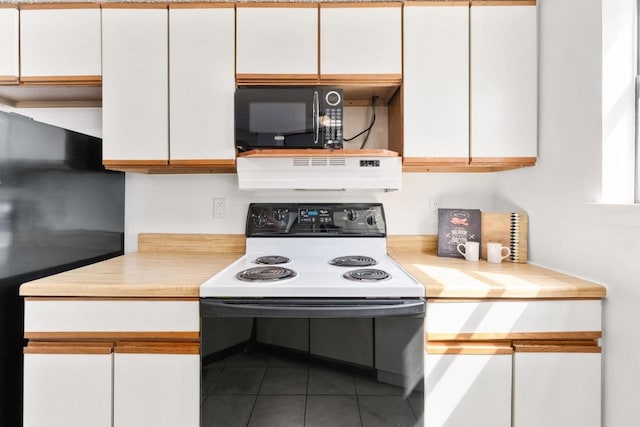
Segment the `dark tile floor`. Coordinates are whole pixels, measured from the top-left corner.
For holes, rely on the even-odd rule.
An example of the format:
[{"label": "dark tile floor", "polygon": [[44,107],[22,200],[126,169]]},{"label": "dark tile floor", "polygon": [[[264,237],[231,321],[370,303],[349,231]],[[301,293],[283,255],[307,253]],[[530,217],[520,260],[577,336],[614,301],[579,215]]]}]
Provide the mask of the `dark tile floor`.
[{"label": "dark tile floor", "polygon": [[362,374],[333,369],[309,362],[263,353],[240,353],[208,365],[203,370],[202,427],[418,427],[422,427],[423,393],[414,393],[405,399],[401,388],[378,382]]}]

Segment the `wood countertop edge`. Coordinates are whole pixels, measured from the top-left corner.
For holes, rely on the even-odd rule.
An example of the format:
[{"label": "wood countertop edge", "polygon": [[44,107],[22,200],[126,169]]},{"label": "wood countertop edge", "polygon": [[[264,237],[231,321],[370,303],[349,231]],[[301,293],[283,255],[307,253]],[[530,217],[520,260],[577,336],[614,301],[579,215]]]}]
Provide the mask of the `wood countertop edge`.
[{"label": "wood countertop edge", "polygon": [[81,287],[77,286],[53,285],[40,284],[40,285],[26,283],[26,284],[20,287],[20,297],[66,297],[73,298],[77,297],[86,298],[172,298],[199,298],[199,290],[200,286],[185,286],[181,288],[172,287],[169,289],[158,286],[143,286],[145,285],[136,286],[126,285],[118,287],[116,284],[112,289],[96,289],[97,286],[86,285]]}]

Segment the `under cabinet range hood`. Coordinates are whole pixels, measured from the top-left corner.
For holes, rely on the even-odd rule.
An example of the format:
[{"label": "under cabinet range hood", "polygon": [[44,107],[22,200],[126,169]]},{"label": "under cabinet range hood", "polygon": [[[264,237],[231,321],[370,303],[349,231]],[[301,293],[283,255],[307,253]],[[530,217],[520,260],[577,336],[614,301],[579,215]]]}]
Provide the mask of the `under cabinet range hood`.
[{"label": "under cabinet range hood", "polygon": [[279,189],[300,190],[367,190],[390,191],[397,190],[401,188],[402,165],[401,157],[397,153],[386,150],[255,150],[240,154],[236,160],[239,188],[243,190],[275,190]]}]

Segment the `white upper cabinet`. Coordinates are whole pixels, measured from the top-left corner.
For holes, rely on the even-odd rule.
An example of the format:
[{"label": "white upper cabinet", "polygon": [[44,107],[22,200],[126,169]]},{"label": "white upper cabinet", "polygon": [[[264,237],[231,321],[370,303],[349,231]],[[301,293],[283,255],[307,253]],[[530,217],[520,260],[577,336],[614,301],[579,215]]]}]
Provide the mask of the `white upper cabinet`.
[{"label": "white upper cabinet", "polygon": [[470,21],[471,35],[471,162],[482,162],[494,158],[535,158],[537,154],[537,13],[535,3],[525,0],[521,0],[498,6],[486,5],[481,2],[472,2]]},{"label": "white upper cabinet", "polygon": [[400,3],[390,3],[358,4],[352,5],[324,3],[320,7],[320,53],[321,63],[320,70],[321,78],[326,76],[355,74],[359,75],[384,74],[402,77],[402,15]]},{"label": "white upper cabinet", "polygon": [[405,4],[404,15],[404,157],[417,158],[424,162],[441,162],[445,164],[467,164],[469,152],[469,8],[467,3],[444,2],[443,1],[417,5]]},{"label": "white upper cabinet", "polygon": [[65,5],[65,9],[57,8],[43,8],[36,4],[21,7],[20,16],[20,45],[21,79],[23,83],[39,82],[62,83],[66,82],[81,83],[100,83],[101,67],[101,20],[99,4]]},{"label": "white upper cabinet", "polygon": [[204,164],[213,159],[228,159],[232,167],[235,156],[234,131],[234,100],[235,86],[234,63],[234,13],[233,4],[210,4],[218,7],[202,8],[180,8],[172,3],[169,13],[169,32],[170,142],[170,163],[187,165],[192,163]]},{"label": "white upper cabinet", "polygon": [[157,8],[102,8],[103,90],[103,161],[105,165],[120,164],[127,159],[128,164],[159,165],[167,164],[169,155],[168,150],[169,115],[168,96],[168,11],[165,5],[158,5]]},{"label": "white upper cabinet", "polygon": [[15,6],[9,7],[3,7],[0,4],[0,84],[9,84],[18,82],[19,72],[19,11]]},{"label": "white upper cabinet", "polygon": [[318,70],[318,10],[316,4],[287,4],[283,6],[276,3],[267,7],[259,7],[249,4],[238,4],[237,11],[237,33],[236,46],[237,58],[236,71],[241,79],[243,74],[261,74],[282,75],[274,78],[291,79],[298,75],[317,78]]}]

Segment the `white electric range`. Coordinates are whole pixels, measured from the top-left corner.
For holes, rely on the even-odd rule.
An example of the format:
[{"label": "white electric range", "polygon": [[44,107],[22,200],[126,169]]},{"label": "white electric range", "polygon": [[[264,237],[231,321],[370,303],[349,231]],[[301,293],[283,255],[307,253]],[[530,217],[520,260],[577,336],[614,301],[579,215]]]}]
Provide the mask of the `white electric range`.
[{"label": "white electric range", "polygon": [[[286,204],[251,204],[248,210],[246,228],[246,254],[206,282],[200,287],[201,351],[204,378],[211,373],[203,367],[241,352],[239,359],[262,363],[272,356],[293,358],[312,367],[320,366],[341,373],[346,369],[368,374],[366,378],[399,386],[406,398],[424,381],[424,325],[426,307],[424,287],[387,256],[385,215],[382,204]],[[218,420],[216,411],[202,411],[202,425],[214,425]],[[389,425],[400,425],[402,420],[392,419]],[[208,393],[202,380],[203,394]],[[328,410],[340,411],[342,407],[336,407]]]},{"label": "white electric range", "polygon": [[424,287],[405,271],[387,255],[386,242],[386,226],[383,206],[379,204],[279,204],[251,204],[248,211],[246,232],[247,238],[245,255],[203,284],[200,289],[201,298],[383,298],[391,299],[419,298],[424,296]]}]

